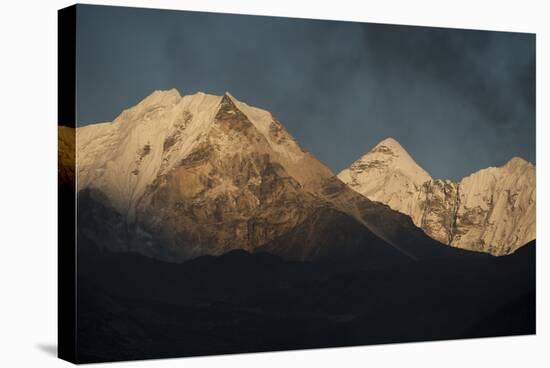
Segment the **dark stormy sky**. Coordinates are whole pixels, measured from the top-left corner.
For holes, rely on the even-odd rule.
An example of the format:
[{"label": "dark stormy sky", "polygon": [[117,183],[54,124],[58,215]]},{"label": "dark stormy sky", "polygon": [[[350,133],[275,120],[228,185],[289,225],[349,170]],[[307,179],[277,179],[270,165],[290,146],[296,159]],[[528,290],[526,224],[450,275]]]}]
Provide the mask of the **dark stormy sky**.
[{"label": "dark stormy sky", "polygon": [[177,88],[182,95],[199,91],[221,95],[226,90],[242,101],[271,111],[303,146],[338,173],[384,138],[393,136],[406,148],[416,161],[435,178],[457,179],[484,167],[501,165],[515,155],[535,163],[535,35],[529,34],[457,30],[343,22],[90,6],[78,6],[77,89],[78,125],[112,120],[125,108],[132,106],[156,89]]}]

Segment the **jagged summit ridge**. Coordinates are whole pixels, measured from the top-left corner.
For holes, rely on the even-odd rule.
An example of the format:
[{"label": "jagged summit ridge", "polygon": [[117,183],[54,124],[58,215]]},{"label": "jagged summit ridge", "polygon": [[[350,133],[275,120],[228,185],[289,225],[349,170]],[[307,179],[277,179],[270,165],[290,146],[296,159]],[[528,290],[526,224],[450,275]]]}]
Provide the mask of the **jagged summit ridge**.
[{"label": "jagged summit ridge", "polygon": [[381,142],[365,155],[339,174],[339,178],[356,191],[370,199],[383,203],[400,212],[410,216],[413,222],[433,238],[446,244],[462,248],[491,253],[497,255],[509,254],[535,238],[535,166],[520,157],[514,157],[501,167],[488,167],[470,175],[457,182],[439,179],[434,180],[421,168],[417,165],[396,140],[390,138]]},{"label": "jagged summit ridge", "polygon": [[250,250],[282,234],[285,229],[295,226],[324,202],[313,194],[321,187],[323,181],[333,176],[330,170],[301,147],[290,134],[270,112],[243,103],[227,92],[221,96],[199,93],[181,96],[177,90],[155,91],[134,106],[124,111],[112,122],[90,125],[76,129],[77,145],[78,190],[90,192],[90,201],[103,203],[122,217],[116,228],[128,228],[127,233],[135,238],[119,243],[118,247],[131,247],[148,255],[162,242],[164,255],[171,253],[183,258],[203,254],[217,254],[235,248]]},{"label": "jagged summit ridge", "polygon": [[416,163],[404,148],[394,138],[387,138],[378,144],[366,154],[352,164],[349,168],[342,171],[338,177],[356,191],[372,200],[386,204],[393,209],[406,214],[411,212],[416,200],[416,194],[424,182],[431,180],[430,175]]},{"label": "jagged summit ridge", "polygon": [[[389,170],[402,173],[406,175],[417,184],[421,184],[425,181],[431,179],[430,175],[414,161],[407,151],[392,137],[385,139],[379,143],[372,149],[358,160],[350,166],[355,168],[354,173],[364,172],[381,171],[385,172]],[[355,175],[356,179],[360,181],[360,175]]]},{"label": "jagged summit ridge", "polygon": [[397,140],[391,137],[388,137],[377,144],[373,149],[373,151],[379,150],[380,152],[384,152],[384,151],[389,154],[393,152],[393,153],[398,155],[403,154],[409,155],[406,151]]},{"label": "jagged summit ridge", "polygon": [[[305,152],[272,115],[267,111],[249,106],[239,101],[228,92],[221,96],[210,95],[201,92],[181,97],[176,89],[165,91],[155,91],[133,107],[126,110],[111,123],[93,124],[78,129],[77,133],[79,145],[78,150],[83,152],[79,157],[79,187],[98,186],[112,194],[112,199],[118,209],[125,208],[132,212],[133,207],[132,203],[143,194],[146,187],[151,184],[155,177],[168,171],[194,150],[195,146],[203,144],[211,129],[216,116],[224,107],[231,106],[233,113],[241,113],[267,141],[272,150],[288,166],[288,170],[305,186],[319,179],[319,175],[324,176],[332,176],[331,171],[325,166],[317,162],[308,167],[304,163],[313,161],[312,156]],[[129,185],[119,186],[119,176],[126,177]],[[219,136],[220,140],[224,140],[224,136]],[[218,146],[224,146],[221,141]]]},{"label": "jagged summit ridge", "polygon": [[[307,258],[319,250],[311,245],[331,237],[312,233],[336,221],[372,235],[360,235],[391,246],[408,256],[414,255],[415,249],[403,248],[403,239],[413,237],[431,249],[434,242],[413,224],[438,241],[455,246],[498,254],[508,254],[535,236],[534,208],[535,204],[534,165],[516,157],[500,168],[488,168],[463,179],[460,183],[432,179],[394,138],[387,138],[341,173],[336,178],[328,168],[305,150],[270,112],[244,103],[227,92],[221,96],[199,93],[181,96],[177,90],[154,92],[131,108],[125,110],[112,122],[94,124],[76,129],[78,191],[88,191],[88,197],[114,210],[121,219],[114,221],[117,232],[124,228],[135,238],[117,245],[150,254],[162,238],[164,252],[175,252],[183,257],[219,253],[232,249],[256,249],[267,244],[281,252],[285,245],[276,241],[292,229],[295,238],[287,244],[294,244],[285,253]],[[308,241],[308,252],[302,253],[296,247]]]}]

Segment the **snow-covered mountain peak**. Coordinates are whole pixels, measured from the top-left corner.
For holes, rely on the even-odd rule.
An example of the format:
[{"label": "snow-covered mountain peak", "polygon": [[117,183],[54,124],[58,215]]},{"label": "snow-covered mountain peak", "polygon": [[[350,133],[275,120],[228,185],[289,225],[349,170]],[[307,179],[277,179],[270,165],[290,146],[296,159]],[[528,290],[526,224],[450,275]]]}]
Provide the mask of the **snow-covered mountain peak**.
[{"label": "snow-covered mountain peak", "polygon": [[474,250],[487,252],[497,255],[508,254],[535,238],[535,212],[536,198],[534,165],[519,157],[514,157],[502,166],[485,168],[465,177],[459,182],[438,179],[433,181],[426,172],[419,167],[400,144],[395,139],[389,138],[381,142],[365,155],[339,174],[339,178],[356,191],[372,200],[386,204],[393,209],[410,216],[414,224],[421,228],[434,239],[453,246]]},{"label": "snow-covered mountain peak", "polygon": [[528,161],[520,157],[516,156],[509,160],[503,167],[504,168],[510,170],[515,170],[529,167],[534,168],[534,165]]},{"label": "snow-covered mountain peak", "polygon": [[403,170],[412,169],[412,171],[418,171],[422,174],[423,178],[430,178],[428,174],[424,170],[420,168],[401,144],[393,138],[389,137],[379,143],[361,159],[372,161],[375,160],[381,160],[392,166],[398,166]]},{"label": "snow-covered mountain peak", "polygon": [[181,96],[177,89],[173,88],[169,90],[156,90],[147,96],[134,107],[138,107],[146,108],[164,106],[169,106],[177,104],[181,100]]},{"label": "snow-covered mountain peak", "polygon": [[250,106],[238,100],[226,91],[221,97],[200,92],[182,97],[176,89],[166,91],[155,91],[134,106],[124,111],[111,123],[93,124],[77,129],[78,151],[78,179],[79,190],[92,187],[107,193],[114,208],[127,216],[127,222],[132,223],[137,204],[151,184],[159,177],[167,175],[181,165],[182,160],[208,152],[215,152],[219,155],[235,155],[245,161],[244,152],[254,155],[268,155],[273,162],[277,162],[292,177],[305,188],[309,190],[318,187],[323,179],[333,176],[331,171],[302,148],[270,112]]},{"label": "snow-covered mountain peak", "polygon": [[155,118],[165,110],[170,109],[181,101],[182,97],[176,89],[171,89],[169,90],[157,90],[147,96],[137,104],[123,111],[113,122],[123,124],[128,121],[137,122],[144,120],[151,120]]},{"label": "snow-covered mountain peak", "polygon": [[383,147],[382,150],[383,152],[385,148],[390,151],[398,152],[405,151],[404,149],[398,141],[391,137],[388,137],[377,144],[373,149],[374,150],[379,149],[377,148]]},{"label": "snow-covered mountain peak", "polygon": [[[268,111],[245,104],[227,92],[220,96],[200,92],[182,97],[176,90],[155,92],[123,112],[115,121],[76,128],[78,190],[101,196],[100,200],[119,214],[125,226],[137,227],[147,223],[146,230],[161,236],[161,231],[179,229],[163,240],[185,245],[200,244],[211,247],[211,251],[221,252],[236,246],[243,247],[254,246],[279,236],[281,231],[304,221],[309,212],[305,211],[306,201],[310,207],[322,200],[316,195],[326,180],[335,176],[329,169],[301,147],[279,121]],[[272,207],[275,215],[258,209]],[[185,253],[202,252],[206,250],[186,249]],[[197,226],[203,227],[198,234]]]},{"label": "snow-covered mountain peak", "polygon": [[349,169],[342,171],[338,176],[353,187],[360,188],[364,188],[364,180],[372,181],[374,177],[384,177],[387,175],[402,176],[413,184],[419,186],[426,181],[431,179],[430,175],[416,163],[404,148],[394,138],[386,138],[378,144],[366,154],[352,164]]},{"label": "snow-covered mountain peak", "polygon": [[430,175],[417,164],[400,144],[394,138],[387,138],[378,144],[366,154],[352,164],[349,168],[342,171],[337,177],[357,192],[372,200],[384,203],[393,209],[406,214],[410,212],[416,200],[416,193],[424,183],[431,180]]}]

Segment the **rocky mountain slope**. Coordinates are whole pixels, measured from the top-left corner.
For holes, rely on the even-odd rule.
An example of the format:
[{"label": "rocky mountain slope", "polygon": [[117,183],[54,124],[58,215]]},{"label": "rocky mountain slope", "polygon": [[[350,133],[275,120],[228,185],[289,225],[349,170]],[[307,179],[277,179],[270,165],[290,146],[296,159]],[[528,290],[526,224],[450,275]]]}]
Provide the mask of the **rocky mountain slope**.
[{"label": "rocky mountain slope", "polygon": [[[269,111],[249,106],[227,93],[220,97],[201,93],[183,97],[175,90],[155,92],[133,107],[125,111],[112,122],[89,125],[76,129],[79,235],[102,246],[119,251],[135,251],[161,259],[182,260],[206,254],[219,255],[236,248],[249,251],[266,250],[290,260],[350,260],[376,264],[379,260],[388,263],[403,262],[424,254],[419,250],[432,248],[435,255],[444,248],[417,229],[407,217],[369,200],[348,188],[323,164],[302,148]],[[400,246],[404,238],[408,246]]]},{"label": "rocky mountain slope", "polygon": [[352,164],[349,168],[342,171],[338,176],[342,181],[348,184],[351,188],[372,200],[386,204],[393,209],[406,214],[410,214],[415,210],[419,191],[425,182],[432,180],[429,174],[416,163],[397,141],[392,138],[388,138],[378,144],[368,153]]},{"label": "rocky mountain slope", "polygon": [[393,209],[410,216],[415,225],[421,228],[431,237],[443,243],[465,249],[486,252],[495,255],[506,255],[536,238],[535,219],[536,213],[535,166],[517,156],[501,167],[491,167],[474,173],[458,182],[447,180],[434,180],[421,168],[415,162],[397,141],[390,138],[383,141],[337,176],[354,190],[372,200],[386,204]]}]

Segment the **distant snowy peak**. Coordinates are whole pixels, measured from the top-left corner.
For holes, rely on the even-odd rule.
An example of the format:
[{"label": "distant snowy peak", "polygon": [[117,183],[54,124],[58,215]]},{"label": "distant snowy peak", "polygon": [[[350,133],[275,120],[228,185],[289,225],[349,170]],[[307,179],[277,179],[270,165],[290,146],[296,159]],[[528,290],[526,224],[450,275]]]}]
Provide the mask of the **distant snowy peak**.
[{"label": "distant snowy peak", "polygon": [[347,179],[355,179],[359,184],[368,177],[372,180],[372,176],[384,176],[389,173],[396,174],[403,176],[416,185],[420,185],[426,181],[431,179],[430,175],[416,163],[405,149],[393,138],[387,138],[378,144],[365,155],[351,165],[349,169],[344,170],[341,175]]},{"label": "distant snowy peak", "polygon": [[430,175],[417,164],[403,147],[394,138],[387,138],[378,144],[365,155],[353,163],[349,168],[342,171],[338,177],[356,191],[372,200],[386,204],[393,209],[409,215],[416,199],[416,194],[424,182],[431,180]]},{"label": "distant snowy peak", "polygon": [[514,157],[501,167],[490,167],[474,173],[457,182],[446,180],[434,180],[420,167],[414,161],[399,143],[392,138],[388,138],[377,145],[369,152],[337,176],[356,191],[370,199],[387,205],[391,208],[411,217],[414,224],[421,228],[434,239],[452,246],[499,255],[508,254],[535,238],[536,234],[535,223],[536,182],[534,165],[519,157]]},{"label": "distant snowy peak", "polygon": [[377,144],[370,152],[372,153],[379,152],[383,154],[386,154],[394,156],[405,156],[411,159],[408,153],[401,145],[398,141],[391,137],[388,137]]},{"label": "distant snowy peak", "polygon": [[405,175],[416,184],[420,185],[427,180],[431,180],[431,176],[421,167],[416,162],[402,146],[394,138],[387,138],[374,147],[368,155],[367,153],[368,158],[371,162],[378,161],[382,162],[394,170],[398,170]]},{"label": "distant snowy peak", "polygon": [[531,169],[535,169],[534,165],[528,161],[520,157],[514,157],[508,161],[502,168],[509,172],[514,172],[518,170]]}]

